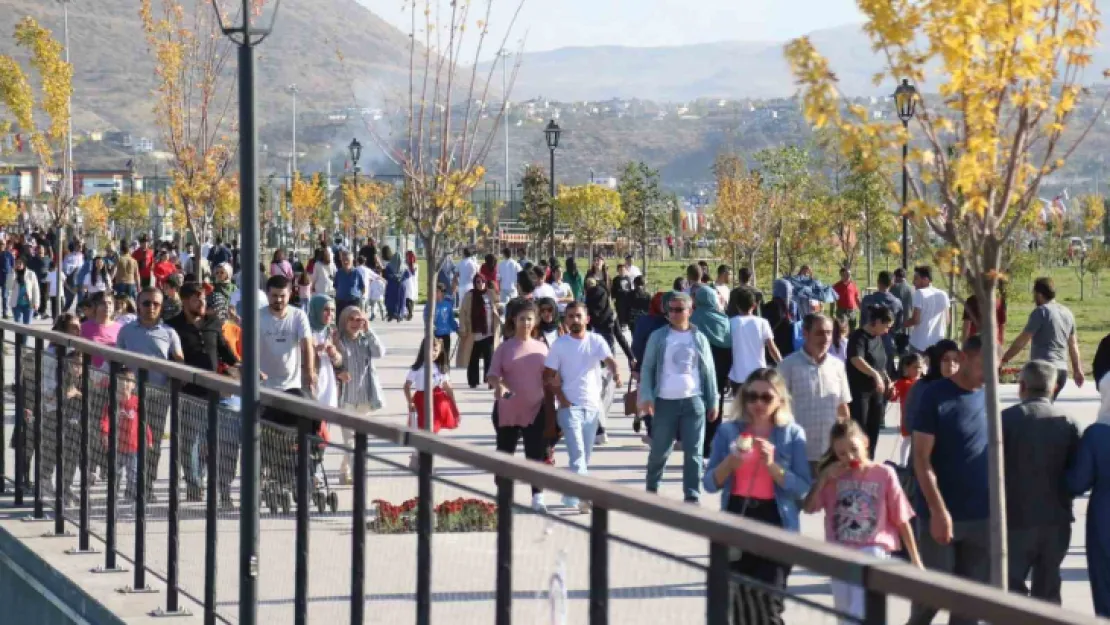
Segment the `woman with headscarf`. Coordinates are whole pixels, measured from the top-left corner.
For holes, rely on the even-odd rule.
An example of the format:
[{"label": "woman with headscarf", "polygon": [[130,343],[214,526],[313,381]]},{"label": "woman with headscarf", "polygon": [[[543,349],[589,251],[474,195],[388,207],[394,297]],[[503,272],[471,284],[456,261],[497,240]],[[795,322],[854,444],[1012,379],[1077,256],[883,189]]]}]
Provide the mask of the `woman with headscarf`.
[{"label": "woman with headscarf", "polygon": [[407,269],[403,266],[400,253],[393,253],[388,246],[384,246],[381,251],[387,264],[383,274],[386,281],[385,304],[387,320],[400,322],[406,314],[406,308],[404,288],[404,281],[409,275]]},{"label": "woman with headscarf", "polygon": [[[456,364],[459,368],[466,366],[468,386],[472,389],[477,388],[480,383],[485,381],[490,367],[493,349],[500,336],[501,328],[501,320],[497,310],[497,302],[488,288],[485,278],[476,274],[473,279],[473,288],[464,296],[459,309],[459,345]],[[481,376],[479,378],[479,360],[482,360]]]},{"label": "woman with headscarf", "polygon": [[336,347],[335,327],[336,307],[334,299],[327,295],[318,294],[313,296],[309,303],[309,320],[312,333],[313,346],[316,352],[317,368],[316,400],[329,407],[337,407],[339,394],[335,369],[343,365],[342,357]]},{"label": "woman with headscarf", "polygon": [[1072,464],[1066,476],[1068,488],[1076,496],[1092,491],[1087,505],[1086,538],[1086,551],[1089,582],[1096,616],[1110,617],[1110,379],[1104,378],[1097,383],[1102,398],[1097,420],[1084,431]]},{"label": "woman with headscarf", "polygon": [[220,263],[214,269],[212,275],[213,279],[212,290],[207,296],[207,309],[218,316],[222,320],[226,320],[231,303],[232,295],[237,289],[231,279],[232,269],[230,263]]},{"label": "woman with headscarf", "polygon": [[[376,369],[375,362],[386,355],[386,348],[370,327],[366,315],[356,307],[346,307],[340,315],[336,334],[336,345],[342,364],[337,375],[340,386],[339,398],[341,407],[365,415],[384,408],[384,395]],[[354,454],[345,453],[340,469],[340,479],[343,484],[351,483],[351,463]],[[353,429],[342,428],[344,444],[352,448],[356,437]]]},{"label": "woman with headscarf", "polygon": [[405,255],[405,268],[409,275],[404,281],[404,285],[406,313],[406,318],[411,320],[415,303],[418,296],[418,269],[417,258],[415,254],[412,250],[408,250]]},{"label": "woman with headscarf", "polygon": [[775,344],[782,358],[794,352],[794,328],[795,316],[791,305],[793,287],[789,281],[782,279],[774,280],[772,288],[773,298],[769,304],[763,307],[763,315],[771,326]]},{"label": "woman with headscarf", "polygon": [[584,291],[583,276],[579,271],[576,264],[575,258],[572,256],[566,259],[565,269],[563,275],[564,280],[570,285],[575,301],[583,301]]},{"label": "woman with headscarf", "polygon": [[710,288],[700,288],[695,290],[694,310],[690,320],[709,341],[715,368],[718,389],[721,389],[717,414],[719,419],[706,422],[703,455],[708,458],[711,448],[711,444],[722,414],[725,400],[725,389],[729,389],[728,374],[732,365],[732,343],[729,318],[721,311],[717,290]]}]

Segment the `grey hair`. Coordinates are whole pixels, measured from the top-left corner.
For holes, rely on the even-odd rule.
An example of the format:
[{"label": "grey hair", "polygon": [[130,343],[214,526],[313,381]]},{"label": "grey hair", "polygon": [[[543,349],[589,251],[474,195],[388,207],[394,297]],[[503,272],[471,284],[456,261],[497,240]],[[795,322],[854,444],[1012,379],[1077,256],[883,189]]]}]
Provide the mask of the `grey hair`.
[{"label": "grey hair", "polygon": [[1031,360],[1022,367],[1019,378],[1026,392],[1037,397],[1046,397],[1051,395],[1055,389],[1057,373],[1056,368],[1050,363],[1044,360]]},{"label": "grey hair", "polygon": [[690,295],[684,292],[679,291],[675,291],[669,301],[670,303],[677,302],[683,303],[685,307],[689,308],[693,306],[693,301]]}]

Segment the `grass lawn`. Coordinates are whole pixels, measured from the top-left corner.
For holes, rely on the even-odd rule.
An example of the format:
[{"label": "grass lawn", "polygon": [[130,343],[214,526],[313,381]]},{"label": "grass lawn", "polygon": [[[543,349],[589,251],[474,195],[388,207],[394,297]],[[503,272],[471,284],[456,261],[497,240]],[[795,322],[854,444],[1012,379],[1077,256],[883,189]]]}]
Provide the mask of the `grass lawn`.
[{"label": "grass lawn", "polygon": [[[1104,284],[1092,294],[1091,275],[1086,276],[1085,298],[1080,302],[1079,279],[1071,267],[1056,267],[1037,273],[1052,277],[1056,284],[1058,301],[1069,308],[1075,316],[1084,371],[1090,373],[1095,350],[1099,342],[1110,330],[1110,284]],[[1007,345],[1021,330],[1033,306],[1030,283],[1011,285],[1009,290],[1008,319],[1006,334]],[[649,292],[670,289],[676,277],[684,276],[686,266],[695,260],[648,261],[647,278]],[[835,269],[830,266],[824,269],[815,267],[818,277],[829,284],[839,279],[832,273]],[[425,261],[420,260],[420,300],[425,301]],[[957,335],[961,326],[962,307],[957,307],[957,326],[950,331]],[[759,279],[758,287],[770,294],[770,279]],[[857,280],[863,289],[866,278],[861,269],[857,269]],[[1027,349],[1025,354],[1017,357],[1011,366],[1020,366],[1029,353]],[[585,269],[589,266],[588,258],[578,259],[578,266]],[[614,275],[617,258],[609,261],[611,276]],[[707,259],[712,271],[719,264],[719,260]],[[876,275],[883,268],[878,261],[873,269]],[[967,295],[966,289],[958,294],[961,298]],[[957,290],[965,288],[957,283]]]}]

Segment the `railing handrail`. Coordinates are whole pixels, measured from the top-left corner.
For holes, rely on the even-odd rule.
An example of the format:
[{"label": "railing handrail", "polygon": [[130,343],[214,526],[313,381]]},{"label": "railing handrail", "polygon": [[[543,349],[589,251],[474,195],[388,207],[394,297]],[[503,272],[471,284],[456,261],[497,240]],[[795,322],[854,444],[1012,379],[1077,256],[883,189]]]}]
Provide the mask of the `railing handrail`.
[{"label": "railing handrail", "polygon": [[[319,403],[269,389],[261,389],[260,404],[275,407],[303,418],[319,420],[448,459],[516,481],[560,492],[591,502],[597,507],[630,515],[698,536],[712,542],[748,551],[887,594],[991,622],[1019,623],[1031,616],[1048,625],[1105,625],[1108,621],[1063,610],[1058,606],[940,573],[919,569],[897,560],[879,561],[850,549],[733,515],[695,507],[620,485],[558,469],[413,428],[368,419],[353,412],[324,406]],[[24,335],[111,360],[137,370],[141,368],[225,394],[237,395],[241,387],[236,380],[180,364],[97,344],[81,338],[0,319],[0,329]]]}]

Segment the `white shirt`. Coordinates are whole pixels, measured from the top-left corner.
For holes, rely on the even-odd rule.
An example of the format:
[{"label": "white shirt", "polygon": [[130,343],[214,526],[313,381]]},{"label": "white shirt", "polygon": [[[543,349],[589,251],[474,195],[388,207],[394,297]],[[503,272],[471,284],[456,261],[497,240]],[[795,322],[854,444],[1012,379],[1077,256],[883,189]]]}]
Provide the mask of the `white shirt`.
[{"label": "white shirt", "polygon": [[627,276],[631,282],[636,279],[635,278],[643,275],[639,268],[632,264],[626,265]]},{"label": "white shirt", "polygon": [[457,269],[459,278],[459,292],[460,298],[473,288],[473,280],[479,269],[479,264],[475,261],[473,257],[469,257],[463,259],[459,264]]},{"label": "white shirt", "polygon": [[599,335],[588,331],[583,339],[577,339],[568,334],[560,337],[552,343],[545,361],[545,367],[557,371],[562,381],[562,390],[567,399],[575,406],[596,410],[600,409],[601,403],[602,385],[600,363],[613,356],[606,342]]},{"label": "white shirt", "polygon": [[384,279],[378,274],[368,269],[370,275],[369,286],[367,290],[369,299],[372,300],[380,300],[384,298],[386,283]]},{"label": "white shirt", "polygon": [[517,261],[510,258],[501,261],[497,267],[497,275],[502,295],[507,293],[511,296],[515,296],[517,289],[516,290],[517,277],[521,269],[521,267]]},{"label": "white shirt", "polygon": [[773,333],[769,323],[766,319],[753,315],[731,317],[729,321],[731,334],[733,358],[732,366],[729,372],[729,379],[736,383],[743,383],[752,372],[759,368],[766,367],[766,341],[773,339]]},{"label": "white shirt", "polygon": [[48,285],[48,297],[52,298],[57,296],[58,272],[56,271],[50,271],[47,275],[46,281]]},{"label": "white shirt", "polygon": [[[406,383],[411,383],[413,392],[421,392],[425,391],[424,383],[425,377],[425,371],[423,366],[416,370],[410,370],[406,378]],[[444,382],[449,382],[450,378],[449,373],[440,371],[438,367],[433,368],[432,377],[433,387],[437,388],[441,387]]]},{"label": "white shirt", "polygon": [[913,308],[920,311],[919,323],[911,328],[909,341],[911,346],[918,350],[923,351],[945,337],[947,326],[947,311],[949,304],[949,296],[943,291],[930,286],[920,289],[916,289],[913,294]]},{"label": "white shirt", "polygon": [[328,294],[332,289],[332,285],[336,270],[334,263],[328,264],[317,262],[314,266],[312,277],[313,294]]},{"label": "white shirt", "polygon": [[[333,364],[326,352],[317,350],[317,377],[316,400],[329,407],[338,407],[338,387]],[[326,343],[330,336],[330,331],[327,327],[313,333],[313,339],[314,347]]]},{"label": "white shirt", "polygon": [[268,377],[262,384],[268,388],[279,390],[301,389],[301,341],[312,337],[312,332],[306,312],[291,306],[286,308],[284,318],[278,320],[268,306],[259,311],[259,370]]},{"label": "white shirt", "polygon": [[543,283],[537,286],[536,286],[533,292],[533,301],[546,297],[547,298],[556,299],[557,294],[554,288],[549,283]]},{"label": "white shirt", "polygon": [[564,282],[558,282],[550,285],[554,292],[560,314],[564,312],[567,305],[567,302],[558,301],[564,298],[571,298],[573,295],[570,285]]},{"label": "white shirt", "polygon": [[700,372],[698,370],[698,355],[692,331],[677,331],[672,328],[667,333],[665,345],[662,354],[662,376],[657,393],[658,399],[683,399],[698,396],[701,392]]},{"label": "white shirt", "polygon": [[89,294],[102,292],[111,288],[111,279],[109,278],[102,280],[98,277],[94,280],[93,272],[90,271],[85,277],[83,284]]},{"label": "white shirt", "polygon": [[714,284],[714,287],[717,292],[719,301],[721,304],[721,310],[725,311],[731,292],[730,286],[726,284]]},{"label": "white shirt", "polygon": [[363,265],[359,265],[355,267],[355,269],[361,277],[366,288],[364,288],[362,300],[366,300],[369,296],[369,289],[376,275],[370,268]]}]

